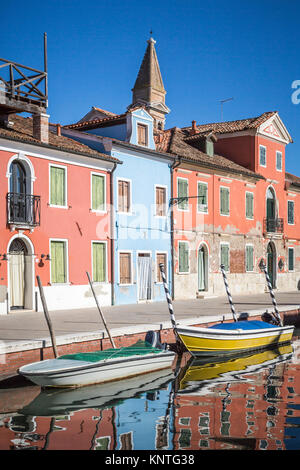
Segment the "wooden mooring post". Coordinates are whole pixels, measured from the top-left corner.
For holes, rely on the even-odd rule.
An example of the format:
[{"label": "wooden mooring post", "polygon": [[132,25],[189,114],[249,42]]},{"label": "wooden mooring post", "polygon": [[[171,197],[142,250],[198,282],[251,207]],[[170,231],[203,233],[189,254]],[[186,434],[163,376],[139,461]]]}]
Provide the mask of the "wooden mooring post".
[{"label": "wooden mooring post", "polygon": [[43,307],[44,313],[49,330],[52,344],[52,346],[55,358],[59,357],[58,356],[56,341],[54,333],[52,326],[52,323],[49,314],[44,294],[43,289],[40,278],[41,277],[37,276],[37,280],[41,299]]}]

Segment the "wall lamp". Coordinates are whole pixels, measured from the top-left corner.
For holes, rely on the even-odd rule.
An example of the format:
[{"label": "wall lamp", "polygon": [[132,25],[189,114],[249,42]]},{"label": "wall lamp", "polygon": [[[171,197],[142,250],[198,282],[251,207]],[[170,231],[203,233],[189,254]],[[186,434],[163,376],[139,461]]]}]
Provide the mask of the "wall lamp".
[{"label": "wall lamp", "polygon": [[50,260],[50,255],[49,254],[45,255],[46,254],[41,254],[41,258],[43,259],[44,257],[46,261],[50,261],[51,259]]}]

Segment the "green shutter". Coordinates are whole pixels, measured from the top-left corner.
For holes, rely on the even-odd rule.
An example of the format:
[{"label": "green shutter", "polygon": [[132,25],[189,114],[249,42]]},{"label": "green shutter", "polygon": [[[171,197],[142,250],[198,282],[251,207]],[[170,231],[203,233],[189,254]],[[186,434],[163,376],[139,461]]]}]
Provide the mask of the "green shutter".
[{"label": "green shutter", "polygon": [[294,250],[293,248],[289,248],[288,251],[288,267],[289,271],[293,271],[294,269]]},{"label": "green shutter", "polygon": [[[182,179],[178,179],[178,197],[181,198],[187,198],[188,196],[188,181]],[[182,210],[186,210],[188,207],[188,199],[184,199],[178,203],[178,208]]]},{"label": "green shutter", "polygon": [[106,280],[106,253],[105,244],[103,243],[93,243],[92,245],[93,267],[93,281],[96,282],[105,282]]},{"label": "green shutter", "polygon": [[246,246],[246,271],[253,271],[254,267],[253,254],[254,256],[254,248],[251,246]]},{"label": "green shutter", "polygon": [[102,210],[102,212],[105,208],[105,204],[104,203],[105,199],[104,194],[104,176],[98,175],[94,175],[93,173],[92,178],[92,209],[95,210]]},{"label": "green shutter", "polygon": [[55,205],[64,206],[66,205],[65,190],[65,169],[63,168],[51,166],[50,169],[50,204]]},{"label": "green shutter", "polygon": [[185,242],[179,242],[179,272],[182,273],[187,273],[189,270],[189,251],[188,244]]},{"label": "green shutter", "polygon": [[253,207],[253,202],[254,198],[253,193],[246,193],[246,218],[253,219],[254,214]]},{"label": "green shutter", "polygon": [[288,201],[288,223],[290,224],[294,224],[294,201]]},{"label": "green shutter", "polygon": [[206,212],[207,210],[207,185],[199,182],[198,185],[198,211],[201,212]]},{"label": "green shutter", "polygon": [[225,271],[229,271],[229,246],[227,245],[221,245],[221,264],[223,264],[225,268]]},{"label": "green shutter", "polygon": [[61,241],[51,241],[51,283],[66,283],[66,259],[65,246],[65,242]]},{"label": "green shutter", "polygon": [[222,188],[224,187],[220,188],[220,213],[223,215],[229,215],[229,189],[227,188]]}]

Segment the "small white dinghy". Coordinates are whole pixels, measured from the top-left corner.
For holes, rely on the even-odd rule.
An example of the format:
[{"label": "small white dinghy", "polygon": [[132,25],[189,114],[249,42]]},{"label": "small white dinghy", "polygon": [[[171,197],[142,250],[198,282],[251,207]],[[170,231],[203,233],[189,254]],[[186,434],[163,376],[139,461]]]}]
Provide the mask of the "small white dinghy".
[{"label": "small white dinghy", "polygon": [[154,347],[149,343],[140,340],[130,347],[118,348],[101,351],[65,355],[56,358],[28,364],[19,368],[18,373],[41,387],[79,387],[91,384],[102,383],[118,380],[143,374],[171,367],[175,357],[175,353],[166,349]]}]

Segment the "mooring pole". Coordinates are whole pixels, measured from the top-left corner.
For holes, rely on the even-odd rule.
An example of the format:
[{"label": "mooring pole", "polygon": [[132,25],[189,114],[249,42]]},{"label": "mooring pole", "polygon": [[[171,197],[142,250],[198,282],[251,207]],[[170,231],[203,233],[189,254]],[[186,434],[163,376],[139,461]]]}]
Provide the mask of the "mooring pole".
[{"label": "mooring pole", "polygon": [[43,307],[44,313],[49,330],[52,344],[52,346],[55,358],[59,357],[58,356],[55,337],[52,326],[52,323],[49,314],[44,294],[43,289],[40,278],[41,277],[37,276],[37,280],[41,299]]},{"label": "mooring pole", "polygon": [[229,289],[227,278],[225,271],[225,267],[222,263],[221,266],[220,266],[223,277],[225,287],[228,298],[232,313],[234,321],[236,322],[237,320],[235,309],[232,299]]},{"label": "mooring pole", "polygon": [[116,350],[116,347],[109,330],[102,312],[99,305],[97,297],[92,284],[90,276],[88,272],[86,272],[89,282],[94,298],[100,315],[106,330],[109,337],[111,343],[114,349],[115,348]]},{"label": "mooring pole", "polygon": [[164,269],[164,265],[160,262],[159,266],[163,282],[163,284],[167,301],[172,325],[176,340],[177,344],[181,344],[181,341],[178,334],[177,329],[176,322],[174,314],[171,296],[169,292],[169,291],[165,274]]},{"label": "mooring pole", "polygon": [[261,265],[261,268],[264,272],[266,278],[267,284],[272,301],[275,312],[275,316],[281,327],[283,324],[278,310],[276,301],[272,286],[269,275],[267,271],[266,265],[263,262]]}]

